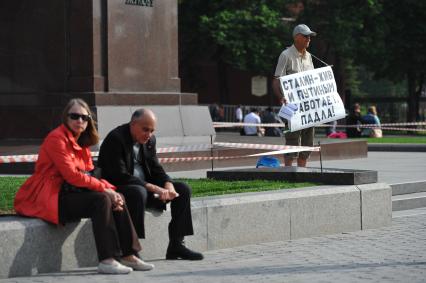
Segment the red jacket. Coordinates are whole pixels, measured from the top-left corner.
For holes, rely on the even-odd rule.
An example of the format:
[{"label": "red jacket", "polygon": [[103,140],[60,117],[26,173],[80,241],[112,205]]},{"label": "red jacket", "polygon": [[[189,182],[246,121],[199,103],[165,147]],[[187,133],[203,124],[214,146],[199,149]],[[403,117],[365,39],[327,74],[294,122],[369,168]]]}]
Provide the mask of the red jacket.
[{"label": "red jacket", "polygon": [[66,181],[74,186],[87,188],[91,190],[102,192],[107,188],[116,188],[105,180],[99,180],[80,171],[91,171],[94,167],[88,146],[81,148],[77,143],[71,132],[65,125],[61,125],[48,134],[40,148],[38,159],[36,163],[34,174],[23,184],[16,194],[14,203],[15,211],[19,214],[33,217],[37,217],[56,224],[59,224],[58,198],[60,189],[63,182]]}]

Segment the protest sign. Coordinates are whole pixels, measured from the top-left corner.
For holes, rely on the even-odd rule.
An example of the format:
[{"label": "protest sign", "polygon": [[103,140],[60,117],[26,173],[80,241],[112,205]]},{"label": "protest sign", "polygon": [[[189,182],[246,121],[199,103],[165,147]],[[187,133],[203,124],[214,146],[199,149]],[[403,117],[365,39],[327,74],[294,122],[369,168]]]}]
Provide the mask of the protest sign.
[{"label": "protest sign", "polygon": [[[280,77],[280,87],[287,101],[292,106],[283,105],[278,115],[288,120],[289,128],[291,132],[337,120],[345,117],[345,109],[342,101],[338,93],[333,73],[332,68],[328,66],[307,71],[297,73]],[[290,114],[293,110],[293,115]]]}]

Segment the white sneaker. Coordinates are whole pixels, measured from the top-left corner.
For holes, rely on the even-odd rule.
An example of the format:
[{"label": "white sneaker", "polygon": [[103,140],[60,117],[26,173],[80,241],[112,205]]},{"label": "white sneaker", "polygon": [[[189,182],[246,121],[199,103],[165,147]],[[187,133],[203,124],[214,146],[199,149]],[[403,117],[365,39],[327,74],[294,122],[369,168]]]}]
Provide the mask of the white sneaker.
[{"label": "white sneaker", "polygon": [[135,262],[134,262],[121,259],[120,262],[124,265],[131,268],[136,271],[148,271],[154,269],[154,265],[149,263],[147,263],[142,260],[138,258],[137,257]]},{"label": "white sneaker", "polygon": [[118,261],[114,260],[109,264],[100,262],[98,266],[98,272],[104,274],[127,274],[131,272],[132,270],[132,268],[125,266],[119,263]]}]

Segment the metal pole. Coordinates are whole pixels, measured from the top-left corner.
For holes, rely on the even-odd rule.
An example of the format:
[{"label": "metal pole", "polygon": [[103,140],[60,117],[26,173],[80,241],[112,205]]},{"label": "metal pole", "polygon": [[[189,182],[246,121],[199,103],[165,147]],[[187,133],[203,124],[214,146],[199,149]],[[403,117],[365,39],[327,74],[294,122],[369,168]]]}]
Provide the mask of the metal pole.
[{"label": "metal pole", "polygon": [[212,135],[210,135],[211,141],[211,168],[212,172],[214,170],[213,167],[214,167],[213,164],[213,142]]},{"label": "metal pole", "polygon": [[320,163],[321,173],[323,173],[322,159],[321,146],[320,141],[318,141],[318,146],[321,148],[319,149]]}]

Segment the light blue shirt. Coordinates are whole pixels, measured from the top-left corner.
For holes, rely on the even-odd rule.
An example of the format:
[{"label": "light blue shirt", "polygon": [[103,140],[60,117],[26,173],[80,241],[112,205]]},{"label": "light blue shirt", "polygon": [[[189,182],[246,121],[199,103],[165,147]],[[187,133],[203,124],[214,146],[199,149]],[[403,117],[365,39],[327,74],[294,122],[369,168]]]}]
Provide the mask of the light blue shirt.
[{"label": "light blue shirt", "polygon": [[133,176],[137,177],[142,180],[145,180],[145,175],[142,167],[138,159],[140,149],[140,145],[141,144],[137,143],[133,145],[134,157],[134,167]]}]

